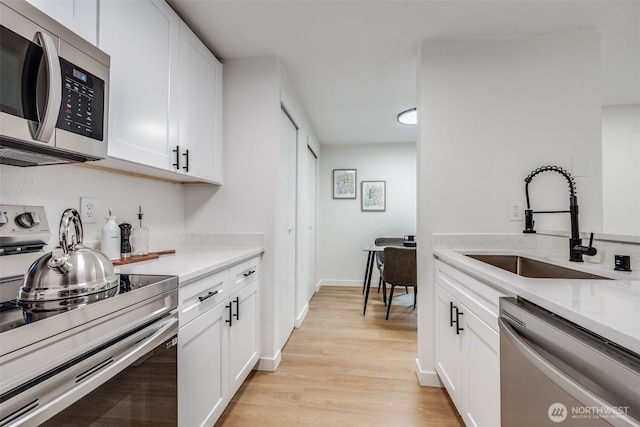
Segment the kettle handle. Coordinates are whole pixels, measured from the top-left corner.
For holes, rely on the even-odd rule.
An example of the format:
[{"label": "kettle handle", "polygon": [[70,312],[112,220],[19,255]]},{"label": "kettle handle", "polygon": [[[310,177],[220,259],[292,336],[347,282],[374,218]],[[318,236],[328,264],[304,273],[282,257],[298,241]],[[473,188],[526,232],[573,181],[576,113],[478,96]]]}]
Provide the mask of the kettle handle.
[{"label": "kettle handle", "polygon": [[83,241],[83,228],[79,213],[74,209],[70,208],[65,210],[61,218],[59,232],[59,243],[65,255],[70,252],[68,242],[67,242],[70,229],[70,224],[73,223],[75,230],[75,239],[72,240],[71,249],[72,251],[76,244],[81,244]]}]

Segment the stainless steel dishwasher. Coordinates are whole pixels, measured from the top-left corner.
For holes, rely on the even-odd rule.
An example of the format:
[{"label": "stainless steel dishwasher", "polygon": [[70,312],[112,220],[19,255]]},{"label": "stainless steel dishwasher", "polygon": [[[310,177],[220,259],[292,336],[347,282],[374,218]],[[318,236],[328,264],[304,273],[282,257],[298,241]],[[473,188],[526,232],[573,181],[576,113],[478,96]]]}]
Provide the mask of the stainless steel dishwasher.
[{"label": "stainless steel dishwasher", "polygon": [[511,298],[501,298],[499,323],[500,329],[501,409],[502,427],[551,426],[640,426],[640,356],[616,345],[526,300]]}]

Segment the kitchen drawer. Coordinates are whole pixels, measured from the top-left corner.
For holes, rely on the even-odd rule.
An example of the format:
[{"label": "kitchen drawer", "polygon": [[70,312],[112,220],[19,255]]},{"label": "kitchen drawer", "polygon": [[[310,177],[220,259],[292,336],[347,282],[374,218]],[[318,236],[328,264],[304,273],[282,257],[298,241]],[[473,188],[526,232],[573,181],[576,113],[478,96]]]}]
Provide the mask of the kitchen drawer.
[{"label": "kitchen drawer", "polygon": [[254,257],[254,258],[247,260],[230,268],[230,280],[229,295],[233,294],[259,278],[260,274],[260,257]]},{"label": "kitchen drawer", "polygon": [[229,270],[226,269],[202,278],[179,288],[179,325],[182,327],[222,301],[229,295]]}]

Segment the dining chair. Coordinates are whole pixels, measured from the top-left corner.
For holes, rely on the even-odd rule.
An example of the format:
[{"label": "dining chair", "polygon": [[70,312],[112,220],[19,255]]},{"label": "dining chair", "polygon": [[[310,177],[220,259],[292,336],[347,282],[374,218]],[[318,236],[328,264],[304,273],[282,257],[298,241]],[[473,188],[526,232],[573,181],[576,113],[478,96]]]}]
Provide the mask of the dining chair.
[{"label": "dining chair", "polygon": [[[403,246],[404,238],[390,237],[379,237],[374,240],[374,244],[377,246]],[[378,293],[382,285],[382,273],[384,262],[384,251],[380,251],[376,253],[376,265],[380,273],[380,277],[378,287]],[[383,299],[386,306],[386,293],[383,297]]]},{"label": "dining chair", "polygon": [[387,306],[386,320],[388,320],[395,286],[414,287],[414,308],[416,307],[417,297],[417,270],[416,249],[412,248],[396,247],[390,246],[385,248],[383,252],[384,258],[384,266],[382,273],[383,292],[386,296],[386,284],[390,285],[391,289]]}]

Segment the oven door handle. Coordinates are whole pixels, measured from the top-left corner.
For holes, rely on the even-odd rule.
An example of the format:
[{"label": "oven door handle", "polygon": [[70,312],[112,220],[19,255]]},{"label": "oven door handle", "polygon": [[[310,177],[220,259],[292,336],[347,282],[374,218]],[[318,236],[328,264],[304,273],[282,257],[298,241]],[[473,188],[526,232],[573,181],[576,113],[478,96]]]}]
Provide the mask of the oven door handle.
[{"label": "oven door handle", "polygon": [[[501,339],[506,339],[510,345],[531,363],[534,367],[562,389],[587,407],[597,407],[612,408],[616,406],[611,404],[586,388],[574,380],[564,372],[545,358],[526,342],[509,323],[502,318],[498,318]],[[607,422],[614,426],[628,427],[629,426],[639,426],[638,421],[624,413],[615,413],[615,417],[607,418]]]},{"label": "oven door handle", "polygon": [[[78,375],[74,372],[65,377],[62,372],[57,384],[51,384],[47,386],[53,396],[49,398],[43,399],[42,403],[27,410],[17,418],[7,422],[5,426],[16,426],[25,424],[32,425],[40,424],[72,404],[117,375],[143,356],[176,335],[178,331],[178,320],[177,311],[174,314],[132,335],[130,342],[124,343],[121,349],[107,349],[89,358],[95,362],[94,367]],[[111,362],[105,363],[104,356],[112,354]],[[176,345],[174,340],[170,345]],[[135,337],[140,337],[137,341]]]}]

